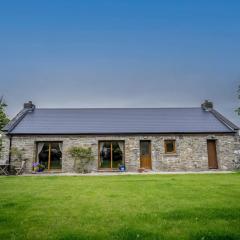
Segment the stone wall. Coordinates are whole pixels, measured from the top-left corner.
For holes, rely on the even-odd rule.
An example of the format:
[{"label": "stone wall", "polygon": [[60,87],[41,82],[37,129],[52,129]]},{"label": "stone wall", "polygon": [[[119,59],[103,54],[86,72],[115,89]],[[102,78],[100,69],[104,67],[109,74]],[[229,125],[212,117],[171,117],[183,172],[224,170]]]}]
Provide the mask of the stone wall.
[{"label": "stone wall", "polygon": [[2,141],[2,150],[0,156],[0,162],[3,163],[7,163],[9,158],[9,148],[10,142],[8,137],[2,132],[1,131]]},{"label": "stone wall", "polygon": [[234,168],[240,170],[240,137],[238,137],[235,142],[235,152],[234,150],[235,155],[234,164]]},{"label": "stone wall", "polygon": [[[239,149],[239,142],[237,137],[229,134],[218,134],[214,135],[200,134],[191,135],[187,134],[183,135],[147,135],[143,136],[139,135],[97,136],[76,136],[78,135],[67,136],[13,136],[12,141],[12,147],[23,148],[27,150],[24,157],[28,159],[27,163],[26,172],[31,172],[32,168],[32,164],[36,157],[36,142],[41,141],[63,141],[62,168],[62,172],[74,172],[74,162],[68,154],[68,149],[73,146],[91,147],[95,158],[89,167],[89,170],[94,171],[98,171],[98,141],[107,140],[123,140],[125,143],[125,162],[127,171],[137,171],[140,166],[140,140],[151,140],[152,148],[152,169],[155,171],[167,171],[208,170],[207,139],[216,139],[217,147],[217,153],[219,169],[226,170],[230,170],[234,168],[234,161],[235,157],[234,150]],[[164,139],[176,139],[176,154],[164,154]],[[14,159],[11,160],[14,164]]]}]

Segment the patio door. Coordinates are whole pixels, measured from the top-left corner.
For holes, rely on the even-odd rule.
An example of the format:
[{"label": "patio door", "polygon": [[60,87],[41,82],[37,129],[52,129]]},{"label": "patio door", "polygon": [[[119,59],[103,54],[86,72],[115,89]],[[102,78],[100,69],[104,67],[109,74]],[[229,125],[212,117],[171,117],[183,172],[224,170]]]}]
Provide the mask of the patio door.
[{"label": "patio door", "polygon": [[62,143],[60,142],[38,142],[37,145],[37,162],[45,166],[45,170],[60,170],[62,167]]},{"label": "patio door", "polygon": [[99,144],[99,168],[104,169],[118,169],[120,165],[123,165],[124,163],[124,141],[100,141]]}]

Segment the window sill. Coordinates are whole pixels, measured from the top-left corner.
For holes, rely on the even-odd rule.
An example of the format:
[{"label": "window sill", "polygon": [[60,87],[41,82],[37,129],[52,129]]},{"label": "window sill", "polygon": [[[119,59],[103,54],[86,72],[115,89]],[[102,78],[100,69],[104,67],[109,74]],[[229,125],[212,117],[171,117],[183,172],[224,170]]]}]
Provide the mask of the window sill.
[{"label": "window sill", "polygon": [[176,153],[164,153],[163,156],[169,157],[167,156],[171,157],[175,157],[180,156]]}]

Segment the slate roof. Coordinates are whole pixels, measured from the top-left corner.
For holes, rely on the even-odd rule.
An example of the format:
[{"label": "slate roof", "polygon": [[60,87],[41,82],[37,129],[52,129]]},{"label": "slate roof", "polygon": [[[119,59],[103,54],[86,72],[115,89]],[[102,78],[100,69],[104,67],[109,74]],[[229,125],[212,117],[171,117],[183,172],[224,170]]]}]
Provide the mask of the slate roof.
[{"label": "slate roof", "polygon": [[28,111],[21,116],[16,122],[12,122],[3,129],[10,134],[119,134],[124,133],[128,134],[149,133],[228,133],[234,132],[239,128],[213,109],[213,111],[206,111],[201,108],[97,108],[63,109],[52,109],[36,108],[32,111]]}]

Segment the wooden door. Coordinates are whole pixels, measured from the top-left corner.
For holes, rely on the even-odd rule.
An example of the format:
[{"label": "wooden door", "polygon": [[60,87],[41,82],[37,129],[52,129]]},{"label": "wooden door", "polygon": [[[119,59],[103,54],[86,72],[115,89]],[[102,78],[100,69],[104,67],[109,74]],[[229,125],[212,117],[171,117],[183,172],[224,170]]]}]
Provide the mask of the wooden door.
[{"label": "wooden door", "polygon": [[150,169],[152,168],[151,159],[151,141],[145,140],[141,141],[140,142],[140,166],[141,168]]},{"label": "wooden door", "polygon": [[217,169],[218,167],[217,157],[216,146],[216,140],[207,140],[208,157],[208,163],[209,169]]}]

